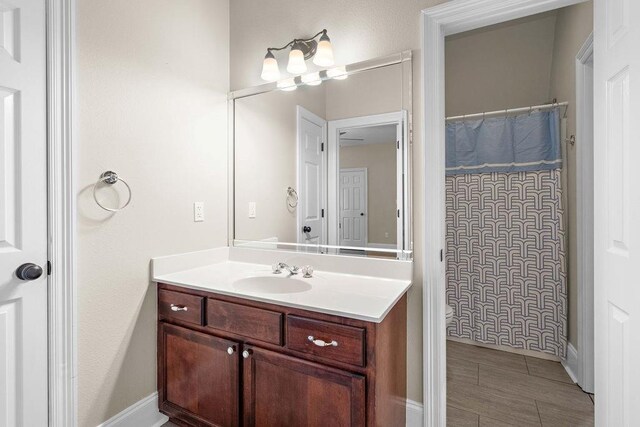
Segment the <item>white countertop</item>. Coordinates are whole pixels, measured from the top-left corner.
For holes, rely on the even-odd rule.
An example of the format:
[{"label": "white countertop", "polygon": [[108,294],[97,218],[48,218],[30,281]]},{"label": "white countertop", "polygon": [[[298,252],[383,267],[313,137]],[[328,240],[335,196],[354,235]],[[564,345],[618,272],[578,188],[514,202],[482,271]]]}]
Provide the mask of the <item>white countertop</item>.
[{"label": "white countertop", "polygon": [[[320,271],[315,271],[312,278],[306,279],[300,274],[291,277],[305,282],[311,287],[307,290],[290,293],[272,293],[255,290],[241,289],[234,283],[238,280],[250,277],[274,277],[269,265],[230,261],[224,261],[181,271],[157,275],[153,276],[154,281],[198,290],[211,292],[263,302],[298,308],[316,312],[379,323],[411,286],[411,281]],[[288,273],[281,274],[282,280],[288,280],[282,276]]]}]

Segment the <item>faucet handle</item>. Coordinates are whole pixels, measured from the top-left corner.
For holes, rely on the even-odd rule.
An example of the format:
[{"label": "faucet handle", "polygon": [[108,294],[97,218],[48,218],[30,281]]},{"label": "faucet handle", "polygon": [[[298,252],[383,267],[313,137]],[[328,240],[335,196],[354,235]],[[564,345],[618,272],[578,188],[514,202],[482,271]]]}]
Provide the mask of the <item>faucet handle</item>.
[{"label": "faucet handle", "polygon": [[304,279],[305,278],[312,278],[313,276],[314,269],[313,268],[311,265],[307,265],[302,267],[302,271]]},{"label": "faucet handle", "polygon": [[281,264],[279,263],[274,263],[272,266],[272,273],[275,274],[280,274],[281,272]]}]

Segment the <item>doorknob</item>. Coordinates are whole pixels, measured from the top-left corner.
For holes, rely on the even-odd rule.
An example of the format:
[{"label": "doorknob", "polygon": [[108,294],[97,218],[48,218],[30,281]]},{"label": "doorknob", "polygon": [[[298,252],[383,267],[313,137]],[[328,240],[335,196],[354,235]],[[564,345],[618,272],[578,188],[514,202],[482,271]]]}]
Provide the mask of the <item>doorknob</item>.
[{"label": "doorknob", "polygon": [[311,231],[311,227],[309,226],[303,226],[303,232],[306,233],[310,233]]},{"label": "doorknob", "polygon": [[25,263],[18,267],[16,271],[16,276],[21,280],[27,281],[31,281],[39,278],[43,273],[43,269],[39,266],[35,264],[31,263]]}]

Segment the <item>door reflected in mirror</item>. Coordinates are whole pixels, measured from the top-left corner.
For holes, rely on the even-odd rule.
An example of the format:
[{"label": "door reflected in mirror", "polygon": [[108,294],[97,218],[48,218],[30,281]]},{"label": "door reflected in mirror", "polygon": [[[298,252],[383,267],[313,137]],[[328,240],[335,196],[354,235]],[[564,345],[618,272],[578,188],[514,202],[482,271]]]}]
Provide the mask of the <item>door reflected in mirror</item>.
[{"label": "door reflected in mirror", "polygon": [[371,256],[407,259],[411,256],[410,169],[409,119],[411,110],[411,66],[410,53],[395,55],[396,60],[375,61],[346,67],[348,77],[337,80],[325,77],[320,86],[299,85],[295,91],[284,91],[262,87],[233,94],[234,142],[234,244],[260,248],[283,249],[320,253]]}]

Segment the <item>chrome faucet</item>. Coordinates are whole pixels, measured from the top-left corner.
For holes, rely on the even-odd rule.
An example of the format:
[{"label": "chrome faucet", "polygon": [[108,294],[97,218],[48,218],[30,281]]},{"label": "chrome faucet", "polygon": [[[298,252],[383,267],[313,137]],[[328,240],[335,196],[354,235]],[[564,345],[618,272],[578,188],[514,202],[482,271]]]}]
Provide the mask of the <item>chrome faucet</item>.
[{"label": "chrome faucet", "polygon": [[301,270],[304,278],[313,278],[313,267],[309,265],[303,266],[304,267],[290,266],[283,262],[279,262],[272,265],[272,270],[273,274],[280,274],[282,271],[282,269],[286,269],[290,275],[297,275]]},{"label": "chrome faucet", "polygon": [[282,269],[286,269],[289,273],[290,275],[294,275],[298,274],[300,270],[299,267],[295,266],[290,266],[287,264],[283,262],[277,262],[279,263],[275,263],[272,267],[272,270],[274,274],[280,274],[282,270]]}]

